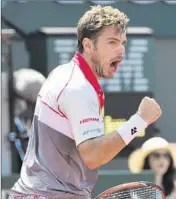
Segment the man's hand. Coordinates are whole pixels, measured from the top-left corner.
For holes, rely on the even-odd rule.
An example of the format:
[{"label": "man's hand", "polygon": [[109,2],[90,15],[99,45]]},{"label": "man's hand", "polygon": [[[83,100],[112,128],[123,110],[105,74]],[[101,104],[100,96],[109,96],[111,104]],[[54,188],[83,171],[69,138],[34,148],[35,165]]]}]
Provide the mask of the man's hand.
[{"label": "man's hand", "polygon": [[137,114],[138,113],[148,124],[149,126],[152,122],[153,123],[157,120],[158,120],[162,113],[161,109],[159,105],[155,100],[155,99],[147,97],[144,97],[141,102],[138,108]]}]

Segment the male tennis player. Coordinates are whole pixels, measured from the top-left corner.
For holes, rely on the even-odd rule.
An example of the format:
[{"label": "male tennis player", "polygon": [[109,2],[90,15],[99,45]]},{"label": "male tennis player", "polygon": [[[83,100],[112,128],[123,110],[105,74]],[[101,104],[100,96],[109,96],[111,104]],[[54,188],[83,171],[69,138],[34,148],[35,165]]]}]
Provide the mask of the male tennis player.
[{"label": "male tennis player", "polygon": [[43,86],[38,96],[28,148],[21,171],[21,177],[15,184],[11,191],[11,199],[21,199],[20,195],[25,199],[29,196],[33,199],[49,198],[66,199],[90,199],[92,190],[97,180],[97,168],[108,162],[114,157],[135,137],[137,132],[145,128],[150,124],[156,121],[161,115],[161,109],[154,99],[146,97],[143,99],[136,113],[123,125],[115,131],[108,135],[104,135],[104,123],[101,114],[101,110],[104,104],[104,94],[98,82],[99,77],[111,78],[118,68],[122,60],[125,53],[125,45],[127,41],[126,34],[126,29],[129,19],[125,14],[109,6],[108,7],[94,6],[84,14],[78,23],[77,31],[78,43],[78,51],[69,63],[59,66],[52,71]]}]

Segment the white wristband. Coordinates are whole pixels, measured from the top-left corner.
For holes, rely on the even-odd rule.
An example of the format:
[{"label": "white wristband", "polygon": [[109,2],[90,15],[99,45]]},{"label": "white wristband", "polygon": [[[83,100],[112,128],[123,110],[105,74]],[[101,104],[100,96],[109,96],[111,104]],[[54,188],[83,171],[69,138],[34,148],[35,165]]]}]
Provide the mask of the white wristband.
[{"label": "white wristband", "polygon": [[133,115],[130,119],[117,129],[118,134],[121,136],[127,146],[137,135],[137,133],[144,129],[148,126],[146,122],[137,114]]}]

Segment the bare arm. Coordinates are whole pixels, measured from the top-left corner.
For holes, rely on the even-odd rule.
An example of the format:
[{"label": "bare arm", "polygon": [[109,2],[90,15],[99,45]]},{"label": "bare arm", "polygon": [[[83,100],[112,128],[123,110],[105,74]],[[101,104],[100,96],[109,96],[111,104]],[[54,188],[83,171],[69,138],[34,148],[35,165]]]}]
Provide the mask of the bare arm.
[{"label": "bare arm", "polygon": [[[149,125],[154,122],[161,116],[162,112],[159,106],[154,99],[151,99],[147,97],[145,97],[141,102],[138,109],[137,113],[139,113],[134,117],[130,118],[124,125],[117,130],[118,132],[115,131],[108,135],[103,135],[103,136],[92,139],[90,139],[78,145],[78,149],[81,156],[88,168],[93,169],[99,167],[108,162],[120,152],[136,135],[136,134],[130,131],[134,128],[136,128],[136,130],[141,130],[144,125],[140,121],[138,117],[142,118],[142,119],[147,122],[145,123]],[[140,126],[140,122],[142,125],[142,126]]]},{"label": "bare arm", "polygon": [[[150,124],[157,120],[161,116],[161,111],[159,107],[153,99],[144,98],[139,106],[138,111],[138,116],[132,117],[115,131],[107,135],[104,135],[104,127],[103,123],[102,118],[99,113],[99,104],[97,104],[97,100],[88,98],[84,96],[85,92],[83,94],[78,88],[74,93],[67,91],[60,100],[63,109],[62,111],[66,114],[70,124],[72,128],[72,132],[74,136],[75,142],[81,157],[87,167],[91,169],[94,169],[103,165],[108,162],[118,154],[136,135],[136,133],[143,129],[147,127],[146,123]],[[135,132],[131,131],[135,128]],[[71,103],[69,102],[71,98]]]},{"label": "bare arm", "polygon": [[111,133],[107,135],[106,135],[96,138],[88,140],[82,143],[78,146],[78,150],[84,162],[88,168],[93,169],[94,169],[103,165],[108,162],[112,159],[126,146],[123,140],[120,135],[116,132],[115,131]]}]

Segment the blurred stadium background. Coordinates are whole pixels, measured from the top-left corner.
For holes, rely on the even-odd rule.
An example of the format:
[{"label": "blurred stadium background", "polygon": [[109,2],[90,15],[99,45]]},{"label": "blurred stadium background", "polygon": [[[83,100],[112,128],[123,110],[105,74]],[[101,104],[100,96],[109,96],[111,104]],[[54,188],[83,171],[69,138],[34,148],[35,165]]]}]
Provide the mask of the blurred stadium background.
[{"label": "blurred stadium background", "polygon": [[126,52],[126,56],[120,69],[112,80],[101,80],[101,84],[106,96],[105,109],[104,108],[105,128],[107,133],[111,131],[123,122],[128,119],[130,115],[134,113],[142,97],[146,95],[155,97],[159,102],[163,110],[163,117],[155,124],[150,126],[145,132],[141,132],[139,136],[115,158],[108,164],[100,168],[100,178],[94,192],[95,196],[105,189],[117,184],[138,180],[147,180],[152,181],[153,175],[149,172],[138,175],[132,175],[128,170],[128,166],[127,162],[128,156],[133,150],[141,146],[142,143],[149,138],[157,135],[166,138],[169,142],[176,143],[176,137],[175,117],[176,111],[176,84],[175,80],[176,76],[176,1],[163,0],[159,1],[155,0],[146,1],[128,0],[104,1],[92,0],[80,0],[76,1],[58,0],[2,0],[2,17],[1,21],[2,25],[1,35],[2,49],[1,59],[2,97],[2,126],[1,130],[2,142],[2,189],[4,190],[2,199],[4,199],[6,192],[13,184],[18,177],[29,134],[29,130],[35,103],[35,98],[40,87],[50,71],[58,65],[69,61],[73,55],[76,48],[76,27],[79,17],[91,6],[96,4],[111,5],[118,8],[126,13],[130,17],[130,21],[128,31],[128,42]]}]

